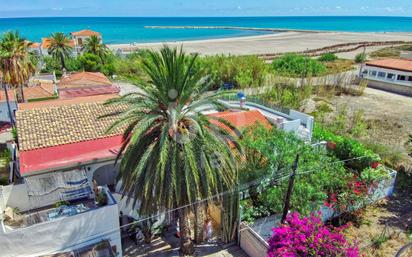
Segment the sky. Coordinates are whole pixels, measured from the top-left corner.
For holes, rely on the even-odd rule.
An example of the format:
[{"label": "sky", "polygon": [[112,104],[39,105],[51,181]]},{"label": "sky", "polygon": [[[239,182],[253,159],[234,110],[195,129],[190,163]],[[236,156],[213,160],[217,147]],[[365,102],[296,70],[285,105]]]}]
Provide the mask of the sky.
[{"label": "sky", "polygon": [[119,16],[152,17],[166,16],[170,17],[185,16],[204,16],[208,17],[215,16],[346,16],[350,15],[369,16],[412,16],[412,0],[298,0],[195,0],[63,0],[0,0],[0,17],[59,17],[64,16],[68,17],[79,16]]}]

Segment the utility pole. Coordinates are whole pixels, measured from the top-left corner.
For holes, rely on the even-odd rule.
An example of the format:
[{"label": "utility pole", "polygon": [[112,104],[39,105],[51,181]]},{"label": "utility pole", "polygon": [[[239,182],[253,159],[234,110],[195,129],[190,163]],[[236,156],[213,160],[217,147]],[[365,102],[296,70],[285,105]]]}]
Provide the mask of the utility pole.
[{"label": "utility pole", "polygon": [[298,166],[299,158],[299,154],[297,154],[294,162],[292,168],[292,173],[289,179],[289,181],[288,190],[285,199],[283,212],[282,216],[281,223],[284,223],[285,220],[287,215],[290,208],[290,204],[291,196],[294,184],[295,177],[296,175],[296,171]]},{"label": "utility pole", "polygon": [[[364,59],[361,63],[361,64],[359,72],[359,77],[361,80],[362,76],[363,69],[364,63]],[[362,54],[365,59],[366,59],[366,46],[364,43],[363,48],[363,52]]]}]

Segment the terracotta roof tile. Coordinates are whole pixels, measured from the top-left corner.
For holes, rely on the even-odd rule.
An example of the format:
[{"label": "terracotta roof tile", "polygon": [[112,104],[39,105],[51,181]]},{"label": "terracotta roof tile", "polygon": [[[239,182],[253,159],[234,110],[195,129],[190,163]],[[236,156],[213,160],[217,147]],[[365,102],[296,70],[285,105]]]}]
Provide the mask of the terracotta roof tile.
[{"label": "terracotta roof tile", "polygon": [[[269,122],[266,118],[260,111],[256,110],[251,110],[249,111],[228,111],[211,114],[209,115],[211,116],[220,118],[225,120],[229,122],[235,127],[238,129],[242,129],[256,124],[259,123],[269,128],[271,126]],[[213,120],[210,122],[212,122],[228,129],[226,126],[217,121]]]},{"label": "terracotta roof tile", "polygon": [[410,59],[380,59],[382,60],[378,60],[366,62],[366,65],[371,66],[383,68],[392,69],[409,72],[412,72],[412,60]]},{"label": "terracotta roof tile", "polygon": [[101,33],[87,29],[86,29],[84,30],[83,30],[75,32],[71,32],[70,34],[74,36],[101,36]]},{"label": "terracotta roof tile", "polygon": [[101,103],[83,103],[77,104],[55,106],[47,108],[43,108],[20,110],[16,112],[17,128],[19,138],[20,150],[23,151],[66,144],[98,139],[121,134],[121,129],[117,129],[114,133],[106,134],[106,129],[116,120],[115,116],[99,118],[104,115],[117,112],[124,111],[124,106],[105,106]]},{"label": "terracotta roof tile", "polygon": [[40,83],[36,86],[25,87],[23,90],[25,99],[28,100],[32,99],[36,99],[52,97],[55,95],[55,87],[53,83]]},{"label": "terracotta roof tile", "polygon": [[[6,102],[6,96],[4,91],[5,90],[0,88],[0,102]],[[12,88],[10,91],[10,89],[7,91],[8,93],[9,100],[13,100],[14,102],[15,98],[15,92]]]},{"label": "terracotta roof tile", "polygon": [[41,108],[45,108],[61,106],[68,105],[86,103],[91,103],[91,102],[95,103],[104,102],[111,98],[118,97],[118,95],[116,94],[112,94],[110,95],[101,95],[82,97],[73,98],[65,99],[59,99],[44,101],[33,102],[21,103],[19,105],[19,110],[28,110]]},{"label": "terracotta roof tile", "polygon": [[[41,48],[46,49],[48,49],[49,48],[51,43],[51,39],[49,38],[42,38]],[[70,46],[73,47],[75,46],[75,44],[74,40],[70,40]]]},{"label": "terracotta roof tile", "polygon": [[67,89],[72,88],[83,88],[101,86],[111,86],[113,85],[111,81],[103,74],[99,72],[79,72],[75,73],[72,73],[62,78],[59,83],[59,90]]}]

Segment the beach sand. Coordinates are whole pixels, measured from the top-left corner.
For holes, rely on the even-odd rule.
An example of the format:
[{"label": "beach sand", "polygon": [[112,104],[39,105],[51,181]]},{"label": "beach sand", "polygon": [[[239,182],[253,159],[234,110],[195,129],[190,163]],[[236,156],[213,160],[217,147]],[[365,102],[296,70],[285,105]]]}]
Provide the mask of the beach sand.
[{"label": "beach sand", "polygon": [[[159,43],[135,43],[132,48],[147,49],[159,49],[162,45],[166,44],[174,46],[178,46],[183,45],[185,51],[192,53],[198,53],[203,55],[224,54],[242,55],[255,54],[265,54],[290,52],[310,50],[343,43],[352,43],[368,41],[412,41],[412,33],[364,33],[342,32],[299,32],[292,31],[275,34],[270,34],[258,36],[242,37],[204,40],[188,41],[165,42]],[[108,45],[113,49],[128,49],[132,46],[129,44],[116,45]],[[374,47],[375,50],[382,47]]]}]

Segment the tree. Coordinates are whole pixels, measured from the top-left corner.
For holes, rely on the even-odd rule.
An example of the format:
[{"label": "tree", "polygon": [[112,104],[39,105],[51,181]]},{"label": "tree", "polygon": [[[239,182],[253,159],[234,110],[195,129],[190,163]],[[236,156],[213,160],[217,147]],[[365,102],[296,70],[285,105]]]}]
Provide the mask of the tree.
[{"label": "tree", "polygon": [[103,65],[105,64],[105,59],[109,53],[109,50],[106,45],[101,43],[100,38],[99,38],[96,36],[92,36],[88,38],[87,38],[84,43],[82,47],[82,51],[85,53],[88,53],[93,54],[99,57]]},{"label": "tree", "polygon": [[120,114],[116,122],[109,127],[108,132],[120,127],[124,127],[123,142],[118,157],[122,156],[119,177],[122,182],[122,193],[139,201],[140,215],[150,215],[168,208],[178,208],[178,212],[181,241],[181,250],[183,254],[192,254],[194,249],[190,237],[190,231],[188,225],[189,206],[199,200],[218,194],[227,189],[233,189],[237,184],[237,167],[233,156],[241,151],[235,136],[226,128],[235,129],[229,123],[220,119],[206,116],[199,111],[199,107],[204,106],[218,109],[225,108],[216,100],[219,95],[206,93],[209,85],[202,72],[194,67],[197,56],[186,55],[182,50],[165,46],[159,52],[149,51],[148,58],[143,61],[143,68],[145,75],[142,84],[143,93],[132,93],[109,101],[105,104],[120,104],[127,109]]},{"label": "tree", "polygon": [[65,62],[65,58],[70,57],[72,53],[73,48],[71,42],[71,40],[65,34],[61,32],[56,32],[58,33],[52,33],[50,37],[50,44],[48,52],[51,56],[57,60],[60,60],[62,70],[66,68]]},{"label": "tree", "polygon": [[94,72],[101,71],[102,67],[100,62],[100,58],[96,55],[91,53],[84,53],[84,54],[78,57],[78,60],[82,69],[85,71]]},{"label": "tree", "polygon": [[14,126],[14,120],[12,116],[7,89],[6,87],[19,88],[21,97],[20,100],[24,102],[24,97],[23,88],[35,70],[34,66],[31,61],[28,49],[30,43],[23,38],[22,39],[17,31],[15,32],[6,32],[0,40],[0,70],[3,86],[7,100],[10,119],[11,122]]},{"label": "tree", "polygon": [[364,53],[360,53],[356,55],[355,58],[355,62],[358,63],[362,63],[366,61],[367,57],[368,56]]}]

